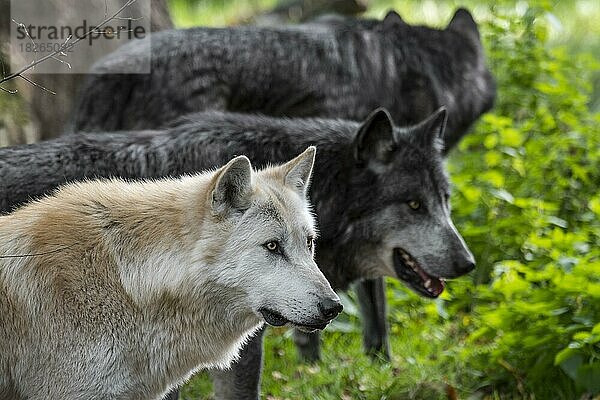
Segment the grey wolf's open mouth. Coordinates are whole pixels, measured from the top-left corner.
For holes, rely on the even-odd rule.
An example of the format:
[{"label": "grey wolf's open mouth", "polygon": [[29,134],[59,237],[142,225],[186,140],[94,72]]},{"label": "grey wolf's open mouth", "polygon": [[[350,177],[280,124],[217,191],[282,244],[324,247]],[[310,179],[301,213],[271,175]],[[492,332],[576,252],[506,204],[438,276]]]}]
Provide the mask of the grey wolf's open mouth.
[{"label": "grey wolf's open mouth", "polygon": [[276,326],[282,326],[288,324],[292,325],[294,327],[306,332],[311,332],[316,330],[320,330],[324,329],[327,325],[329,321],[325,322],[312,323],[312,324],[299,323],[289,320],[279,313],[273,310],[265,308],[258,309],[262,315],[265,320],[269,325]]},{"label": "grey wolf's open mouth", "polygon": [[400,279],[408,284],[411,288],[424,297],[436,298],[443,292],[445,285],[444,280],[427,274],[410,254],[401,248],[394,248],[394,268],[396,273]]}]

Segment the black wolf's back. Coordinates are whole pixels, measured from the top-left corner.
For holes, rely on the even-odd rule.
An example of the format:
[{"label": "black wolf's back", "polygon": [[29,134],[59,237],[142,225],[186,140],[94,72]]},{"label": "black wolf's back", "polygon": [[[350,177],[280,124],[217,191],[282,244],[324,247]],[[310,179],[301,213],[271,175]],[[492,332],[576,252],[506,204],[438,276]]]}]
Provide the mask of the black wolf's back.
[{"label": "black wolf's back", "polygon": [[[150,39],[129,44],[99,62],[91,72],[101,73],[90,77],[84,86],[75,113],[72,131],[81,131],[155,128],[186,113],[207,110],[223,110],[241,112],[258,112],[274,116],[317,116],[361,120],[373,109],[380,106],[387,107],[398,124],[409,124],[421,120],[442,105],[448,106],[449,116],[446,143],[448,147],[454,144],[478,116],[491,107],[495,93],[494,81],[486,67],[476,25],[467,25],[468,32],[448,28],[442,30],[410,25],[387,18],[383,21],[365,20],[328,20],[283,28],[238,27],[213,29],[205,28],[165,31],[153,34]],[[139,62],[143,57],[151,57],[151,74],[129,75],[110,74],[116,65]]]}]

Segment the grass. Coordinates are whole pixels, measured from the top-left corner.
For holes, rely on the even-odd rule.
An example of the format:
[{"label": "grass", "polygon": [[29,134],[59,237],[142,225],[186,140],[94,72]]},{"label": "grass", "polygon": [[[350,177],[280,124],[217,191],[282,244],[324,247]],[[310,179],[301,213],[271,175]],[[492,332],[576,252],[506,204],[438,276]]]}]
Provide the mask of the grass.
[{"label": "grass", "polygon": [[[373,359],[363,354],[356,307],[353,299],[345,296],[346,311],[331,328],[323,333],[322,360],[315,364],[304,364],[299,359],[291,335],[291,331],[284,328],[269,328],[266,336],[265,347],[265,365],[263,375],[262,392],[263,398],[271,400],[298,399],[374,399],[447,399],[447,390],[456,390],[461,397],[468,396],[474,392],[474,387],[461,387],[458,382],[459,371],[454,363],[446,363],[440,369],[440,360],[447,358],[446,349],[456,345],[456,338],[451,335],[452,324],[444,326],[424,326],[430,318],[412,318],[420,314],[433,311],[431,307],[409,310],[405,313],[395,308],[391,315],[392,322],[391,331],[391,346],[393,357],[389,363],[379,359]],[[203,373],[190,381],[182,390],[182,399],[212,399],[211,380]],[[392,283],[389,292],[389,300],[392,304],[409,298],[418,302],[422,301]],[[395,321],[400,316],[403,322]]]},{"label": "grass", "polygon": [[[314,399],[323,400],[408,400],[412,399],[443,400],[463,399],[470,400],[531,399],[570,399],[573,389],[568,379],[552,376],[552,384],[545,388],[536,388],[537,397],[523,389],[524,377],[515,375],[515,379],[500,387],[492,387],[484,372],[466,363],[461,355],[466,351],[472,351],[477,344],[466,342],[465,333],[470,323],[470,315],[466,312],[448,316],[443,304],[451,294],[445,293],[441,299],[432,302],[421,298],[408,291],[398,281],[388,280],[388,298],[392,360],[388,362],[380,359],[373,359],[363,353],[358,313],[352,293],[347,296],[342,294],[345,307],[344,313],[322,334],[322,360],[314,364],[305,364],[298,357],[290,330],[283,328],[269,328],[265,337],[265,360],[262,378],[261,398],[268,400]],[[213,399],[212,385],[207,373],[203,372],[193,378],[181,389],[181,400],[206,400]],[[509,363],[497,367],[511,369]]]},{"label": "grass", "polygon": [[[461,354],[469,344],[464,339],[465,327],[469,325],[469,316],[466,312],[459,315],[448,315],[444,309],[444,298],[433,302],[418,297],[407,290],[398,281],[388,280],[388,298],[392,360],[373,359],[363,353],[358,313],[352,292],[347,296],[342,294],[345,307],[344,313],[322,334],[322,360],[314,364],[305,364],[298,357],[290,330],[283,328],[268,328],[265,340],[265,360],[262,378],[262,398],[269,400],[313,399],[326,400],[341,400],[460,399],[476,400],[483,399],[528,399],[533,397],[519,389],[517,379],[500,390],[491,388],[483,372],[477,370],[463,361]],[[181,398],[185,400],[212,399],[214,395],[211,382],[206,372],[195,377],[182,389]],[[562,399],[560,385],[555,382],[546,398]]]}]

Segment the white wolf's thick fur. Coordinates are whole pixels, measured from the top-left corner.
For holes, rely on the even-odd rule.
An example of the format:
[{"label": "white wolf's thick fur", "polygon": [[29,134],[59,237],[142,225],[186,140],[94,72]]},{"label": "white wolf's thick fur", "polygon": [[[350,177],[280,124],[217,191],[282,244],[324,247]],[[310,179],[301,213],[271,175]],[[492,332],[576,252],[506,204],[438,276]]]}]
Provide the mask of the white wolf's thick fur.
[{"label": "white wolf's thick fur", "polygon": [[[0,399],[153,399],[188,378],[196,369],[212,366],[226,366],[236,357],[243,342],[264,322],[258,310],[265,306],[300,324],[318,314],[318,298],[336,296],[314,262],[306,238],[314,235],[313,220],[305,197],[315,155],[312,148],[283,166],[253,172],[247,157],[238,157],[217,171],[177,179],[132,183],[116,180],[66,185],[52,196],[35,202],[7,216],[0,216],[0,389]],[[276,240],[286,253],[282,258],[269,251],[263,244]]]}]

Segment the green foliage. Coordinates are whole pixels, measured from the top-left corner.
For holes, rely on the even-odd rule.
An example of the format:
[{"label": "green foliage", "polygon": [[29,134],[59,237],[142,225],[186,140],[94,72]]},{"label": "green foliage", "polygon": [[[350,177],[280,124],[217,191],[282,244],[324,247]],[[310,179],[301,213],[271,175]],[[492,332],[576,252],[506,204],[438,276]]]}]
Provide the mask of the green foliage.
[{"label": "green foliage", "polygon": [[178,27],[187,27],[200,25],[207,26],[222,26],[239,24],[260,13],[271,9],[277,4],[277,0],[257,0],[237,1],[215,0],[170,0],[170,10],[173,20]]},{"label": "green foliage", "polygon": [[[27,107],[23,98],[20,94],[16,92],[17,89],[16,80],[11,80],[1,85],[0,94],[0,147],[14,144],[13,138],[8,135],[9,131],[15,131],[19,127],[25,126],[28,122]],[[4,76],[9,73],[8,62],[4,54],[0,51],[0,76]]]},{"label": "green foliage", "polygon": [[471,368],[479,372],[496,388],[510,386],[522,393],[534,393],[537,397],[572,398],[576,392],[587,391],[595,394],[600,391],[599,327],[593,328],[600,319],[600,225],[599,221],[600,139],[598,128],[600,116],[589,111],[589,73],[596,65],[589,57],[568,55],[563,49],[549,50],[545,44],[548,36],[544,8],[532,6],[518,16],[500,7],[492,7],[492,16],[483,31],[499,89],[499,97],[494,112],[485,116],[473,134],[465,138],[450,164],[452,179],[455,185],[454,214],[464,236],[479,259],[479,268],[475,278],[476,288],[466,284],[453,285],[448,308],[455,312],[470,309],[470,324],[465,329],[469,345],[455,354]]}]

